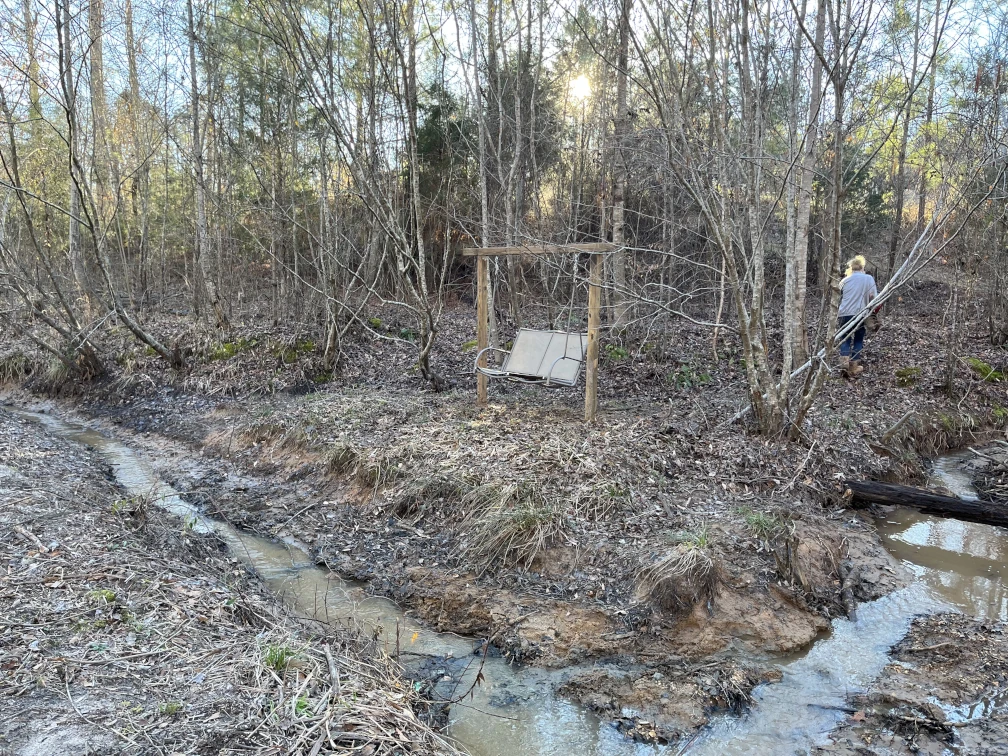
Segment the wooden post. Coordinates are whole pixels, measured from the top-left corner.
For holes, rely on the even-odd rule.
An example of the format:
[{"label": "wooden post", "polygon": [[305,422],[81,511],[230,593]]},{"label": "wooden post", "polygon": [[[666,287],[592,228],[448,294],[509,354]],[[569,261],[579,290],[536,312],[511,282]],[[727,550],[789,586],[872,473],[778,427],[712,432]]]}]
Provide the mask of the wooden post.
[{"label": "wooden post", "polygon": [[[488,269],[489,259],[483,255],[478,255],[476,259],[477,277],[477,349],[481,351],[489,346],[488,299],[489,274]],[[485,406],[488,402],[488,377],[481,373],[477,372],[477,406]],[[487,364],[487,357],[485,353],[479,360],[479,365],[484,368]]]},{"label": "wooden post", "polygon": [[591,253],[588,304],[588,333],[586,358],[585,423],[593,423],[596,419],[598,403],[597,396],[599,345],[599,336],[601,316],[601,291],[603,255],[598,252]]}]

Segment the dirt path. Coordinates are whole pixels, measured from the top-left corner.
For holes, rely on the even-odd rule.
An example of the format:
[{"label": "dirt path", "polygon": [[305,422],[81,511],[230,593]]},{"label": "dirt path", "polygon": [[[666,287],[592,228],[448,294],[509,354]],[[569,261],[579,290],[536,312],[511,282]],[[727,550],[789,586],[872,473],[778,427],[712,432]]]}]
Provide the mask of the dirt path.
[{"label": "dirt path", "polygon": [[374,753],[393,753],[405,747],[417,753],[451,753],[455,750],[419,721],[411,708],[416,698],[393,663],[353,632],[306,626],[292,618],[213,537],[200,535],[142,499],[125,497],[102,462],[85,448],[49,435],[40,426],[0,411],[0,550],[6,570],[0,578],[0,600],[5,608],[0,624],[0,752],[31,756],[130,753],[329,753],[356,746]]}]

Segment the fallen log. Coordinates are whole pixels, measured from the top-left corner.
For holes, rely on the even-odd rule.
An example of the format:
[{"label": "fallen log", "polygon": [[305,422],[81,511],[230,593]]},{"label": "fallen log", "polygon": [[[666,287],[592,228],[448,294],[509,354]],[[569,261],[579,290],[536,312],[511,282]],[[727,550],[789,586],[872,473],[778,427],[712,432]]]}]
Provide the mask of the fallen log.
[{"label": "fallen log", "polygon": [[851,507],[855,509],[863,509],[875,503],[914,508],[926,513],[972,522],[1008,528],[1008,508],[1005,504],[993,503],[977,500],[967,500],[909,486],[868,481],[846,481],[845,485],[852,492]]}]

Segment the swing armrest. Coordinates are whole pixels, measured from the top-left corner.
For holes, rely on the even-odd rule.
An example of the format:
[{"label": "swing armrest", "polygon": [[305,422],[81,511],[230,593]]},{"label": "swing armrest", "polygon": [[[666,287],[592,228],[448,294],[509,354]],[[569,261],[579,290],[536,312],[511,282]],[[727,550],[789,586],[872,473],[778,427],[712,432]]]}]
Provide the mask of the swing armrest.
[{"label": "swing armrest", "polygon": [[563,355],[554,360],[549,369],[546,375],[546,385],[550,387],[552,374],[555,367],[560,361],[567,360],[574,361],[581,365],[582,361],[581,360]]},{"label": "swing armrest", "polygon": [[486,347],[478,352],[475,358],[474,365],[474,374],[480,371],[479,361],[486,352],[495,351],[507,355],[511,353],[506,350],[493,347]]}]

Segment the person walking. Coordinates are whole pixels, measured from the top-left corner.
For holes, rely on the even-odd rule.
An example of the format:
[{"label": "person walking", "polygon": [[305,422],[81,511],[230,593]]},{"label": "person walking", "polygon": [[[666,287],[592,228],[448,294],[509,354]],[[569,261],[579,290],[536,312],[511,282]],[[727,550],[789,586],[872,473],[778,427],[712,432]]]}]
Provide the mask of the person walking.
[{"label": "person walking", "polygon": [[[866,262],[864,256],[858,255],[850,261],[846,276],[841,281],[841,300],[838,312],[838,329],[842,328],[866,308],[870,302],[878,293],[874,278],[864,271]],[[861,357],[866,329],[863,321],[840,345],[840,369],[849,377],[855,377],[862,372]]]}]

